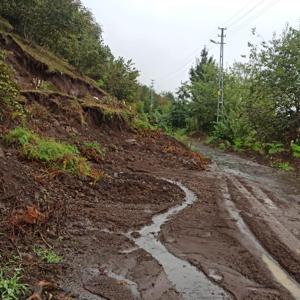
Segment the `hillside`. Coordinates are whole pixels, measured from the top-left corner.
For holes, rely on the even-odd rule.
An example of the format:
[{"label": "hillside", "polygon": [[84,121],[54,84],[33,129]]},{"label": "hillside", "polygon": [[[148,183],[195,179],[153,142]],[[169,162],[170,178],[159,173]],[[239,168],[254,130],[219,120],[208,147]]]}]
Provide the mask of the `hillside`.
[{"label": "hillside", "polygon": [[[156,94],[154,90],[137,82],[138,72],[130,61],[114,57],[102,39],[101,26],[96,23],[91,13],[77,0],[2,1],[0,5],[0,14],[14,24],[0,18],[0,300],[104,300],[189,300],[200,299],[283,300],[300,299],[300,177],[293,169],[299,167],[299,112],[288,100],[282,108],[280,100],[292,79],[286,80],[282,86],[272,89],[274,75],[271,61],[267,81],[259,80],[264,74],[257,71],[248,83],[246,73],[231,73],[226,87],[232,101],[237,101],[224,121],[215,125],[217,64],[205,48],[190,71],[190,81],[182,84],[176,97],[171,93]],[[276,53],[282,56],[286,43],[297,53],[298,32],[289,28],[286,37],[272,42]],[[172,137],[194,132],[187,145]],[[203,133],[213,133],[210,139],[215,148],[202,142]],[[278,169],[258,163],[265,156],[273,165],[280,164]],[[274,95],[280,108],[272,107],[279,115],[269,110]],[[281,64],[275,73],[296,76],[297,72],[283,72]],[[295,56],[288,55],[279,59],[284,64]],[[265,72],[264,59],[256,64]],[[260,83],[269,89],[253,89]],[[249,159],[249,149],[255,154],[253,160]],[[266,116],[266,112],[274,118],[272,124]],[[250,115],[256,121],[250,125]],[[286,116],[284,108],[292,111]],[[297,96],[294,90],[290,100]],[[288,118],[289,124],[281,126]],[[265,95],[262,91],[275,93]]]},{"label": "hillside", "polygon": [[[157,262],[142,249],[132,254],[121,253],[124,249],[133,247],[132,241],[119,233],[136,230],[151,220],[152,216],[182,201],[182,191],[176,186],[159,178],[160,173],[171,174],[175,170],[203,170],[208,162],[200,155],[192,152],[182,144],[158,131],[141,130],[135,126],[135,112],[96,86],[94,82],[57,57],[35,45],[27,42],[12,32],[12,27],[1,25],[0,37],[1,53],[1,93],[0,112],[1,117],[0,128],[0,159],[1,254],[1,263],[7,277],[22,276],[21,282],[29,286],[21,300],[33,293],[32,299],[48,299],[53,294],[55,299],[70,299],[71,295],[80,298],[92,289],[82,286],[83,276],[89,277],[88,270],[95,264],[101,264],[113,269],[123,261],[128,269],[127,273],[144,287],[144,293],[164,293],[172,297],[174,290]],[[115,299],[131,299],[130,292],[115,279],[102,273],[98,293],[106,298],[113,294]],[[165,278],[165,287],[159,287],[156,282],[158,278]],[[19,276],[14,270],[19,266],[22,270]],[[140,272],[151,277],[139,278]],[[129,259],[136,263],[125,263]]]}]

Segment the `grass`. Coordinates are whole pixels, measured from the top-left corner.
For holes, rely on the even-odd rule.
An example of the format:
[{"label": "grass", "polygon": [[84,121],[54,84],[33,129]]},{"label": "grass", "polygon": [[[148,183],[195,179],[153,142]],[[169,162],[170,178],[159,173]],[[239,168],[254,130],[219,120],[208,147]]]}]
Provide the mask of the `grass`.
[{"label": "grass", "polygon": [[275,162],[274,164],[273,162],[271,166],[284,171],[293,171],[294,169],[295,168],[291,166],[289,162]]},{"label": "grass", "polygon": [[5,274],[8,273],[6,268],[1,268],[0,271],[0,298],[3,300],[16,300],[20,299],[20,296],[25,294],[28,290],[28,289],[27,285],[20,282],[21,278],[22,269],[20,268],[15,268],[14,271],[13,275],[9,277]]},{"label": "grass", "polygon": [[293,155],[295,158],[299,158],[300,160],[300,145],[295,143],[294,142],[291,146],[292,151]]},{"label": "grass", "polygon": [[87,141],[89,142],[84,142],[83,145],[84,148],[87,149],[94,151],[97,154],[101,156],[104,156],[105,152],[105,150],[100,143],[99,143],[95,141]]},{"label": "grass", "polygon": [[46,262],[50,264],[55,264],[59,263],[63,261],[63,258],[56,253],[53,249],[45,249],[41,247],[34,247],[34,251],[39,258]]},{"label": "grass", "polygon": [[40,161],[49,165],[63,169],[71,173],[84,176],[91,176],[92,172],[90,165],[85,157],[80,156],[77,147],[66,143],[59,142],[53,139],[45,138],[41,137],[35,133],[26,128],[18,127],[9,132],[4,138],[8,144],[17,144],[21,149],[22,154],[28,159],[33,160]]}]

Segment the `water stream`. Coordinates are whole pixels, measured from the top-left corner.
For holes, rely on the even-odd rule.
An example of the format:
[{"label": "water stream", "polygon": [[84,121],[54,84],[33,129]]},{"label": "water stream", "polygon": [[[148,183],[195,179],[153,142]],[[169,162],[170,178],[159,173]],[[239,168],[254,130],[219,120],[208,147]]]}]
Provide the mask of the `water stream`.
[{"label": "water stream", "polygon": [[231,297],[219,286],[208,279],[205,274],[200,271],[188,262],[178,258],[169,252],[165,246],[157,239],[158,234],[161,230],[161,226],[169,220],[173,216],[177,214],[188,206],[197,201],[196,195],[180,183],[168,181],[180,187],[185,193],[185,201],[180,205],[170,208],[167,212],[154,216],[150,225],[143,227],[139,232],[141,237],[134,239],[136,245],[150,253],[163,267],[170,281],[174,284],[175,288],[183,298],[188,300],[209,299],[219,300],[220,299],[231,299]]}]

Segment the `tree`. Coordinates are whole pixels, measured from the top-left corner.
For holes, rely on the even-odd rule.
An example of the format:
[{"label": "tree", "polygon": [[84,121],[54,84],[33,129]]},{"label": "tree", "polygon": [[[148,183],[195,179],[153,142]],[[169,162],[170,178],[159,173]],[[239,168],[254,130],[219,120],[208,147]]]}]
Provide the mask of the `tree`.
[{"label": "tree", "polygon": [[198,130],[206,132],[210,131],[213,127],[216,116],[217,100],[217,93],[218,89],[217,86],[218,70],[217,65],[213,58],[208,56],[208,52],[206,48],[203,48],[200,59],[196,59],[196,65],[190,69],[190,79],[188,83],[183,83],[178,92],[178,98],[187,101],[190,111],[190,124],[191,130]]},{"label": "tree", "polygon": [[251,49],[250,61],[248,65],[251,77],[251,92],[252,96],[248,102],[248,114],[252,116],[251,119],[253,125],[257,131],[260,138],[264,140],[276,139],[284,141],[289,144],[291,140],[299,139],[300,129],[300,38],[300,31],[289,27],[284,30],[283,34],[279,37],[274,36],[272,40],[268,42],[262,42],[261,47],[250,45]]}]

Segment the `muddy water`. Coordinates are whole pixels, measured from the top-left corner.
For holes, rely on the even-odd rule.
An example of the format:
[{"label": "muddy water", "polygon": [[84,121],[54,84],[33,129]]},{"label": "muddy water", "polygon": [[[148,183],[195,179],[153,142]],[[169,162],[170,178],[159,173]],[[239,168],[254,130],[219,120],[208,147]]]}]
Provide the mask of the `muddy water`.
[{"label": "muddy water", "polygon": [[[259,186],[264,187],[279,195],[281,199],[287,203],[300,203],[300,178],[295,174],[273,169],[267,166],[264,166],[246,159],[237,156],[237,155],[225,153],[219,150],[208,147],[200,143],[193,141],[193,145],[198,148],[200,152],[209,157],[215,162],[221,171],[221,175],[233,180],[236,176],[245,180],[253,186],[253,182]],[[292,278],[266,250],[260,243],[245,223],[234,203],[232,202],[225,180],[221,187],[225,202],[225,205],[232,218],[236,221],[236,224],[243,236],[243,242],[245,247],[254,252],[258,256],[260,256],[262,261],[272,274],[275,280],[289,291],[292,296],[296,299],[300,299],[300,284]],[[259,188],[253,190],[256,196],[263,200],[266,206],[271,210],[278,210],[277,206]]]},{"label": "muddy water", "polygon": [[228,173],[244,178],[263,185],[276,192],[279,194],[284,195],[284,198],[288,200],[300,202],[300,177],[295,175],[295,174],[279,170],[253,162],[247,159],[242,158],[234,154],[225,153],[218,149],[209,147],[197,141],[193,140],[192,145],[196,147],[200,152],[209,157],[223,170]]},{"label": "muddy water", "polygon": [[172,208],[162,214],[154,216],[152,220],[152,224],[143,228],[139,231],[140,237],[135,239],[135,243],[153,256],[163,267],[169,279],[173,284],[178,293],[185,299],[191,300],[195,299],[212,299],[216,300],[221,299],[231,299],[231,297],[219,286],[210,281],[203,273],[186,261],[178,258],[169,252],[166,248],[157,238],[163,224],[167,222],[170,218],[178,213],[197,200],[195,194],[179,183],[171,182],[178,185],[185,192],[185,200],[182,204]]}]

